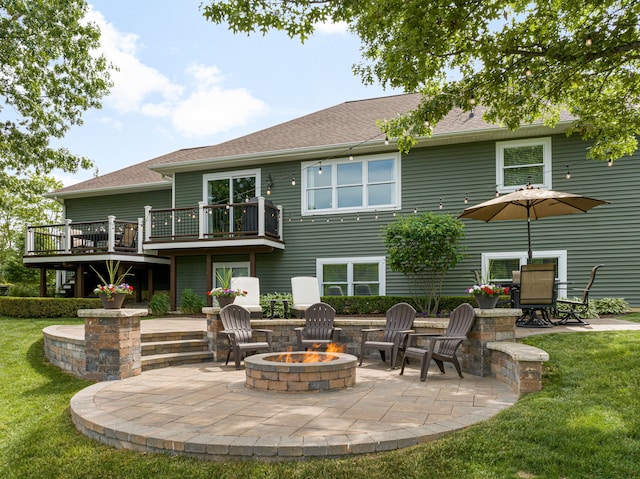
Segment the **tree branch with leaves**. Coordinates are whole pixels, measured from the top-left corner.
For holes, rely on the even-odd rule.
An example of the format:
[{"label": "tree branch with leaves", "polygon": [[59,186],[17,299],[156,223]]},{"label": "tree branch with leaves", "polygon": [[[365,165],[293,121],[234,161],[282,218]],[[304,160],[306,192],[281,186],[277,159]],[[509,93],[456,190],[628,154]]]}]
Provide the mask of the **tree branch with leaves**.
[{"label": "tree branch with leaves", "polygon": [[301,0],[215,0],[202,5],[203,16],[216,24],[226,23],[234,33],[266,33],[273,28],[305,42],[321,22],[347,22],[351,31],[361,38],[362,61],[353,68],[366,84],[374,82],[422,95],[423,99],[417,109],[397,118],[381,119],[380,128],[397,141],[401,150],[408,151],[420,137],[430,136],[438,122],[455,107],[471,112],[482,104],[484,120],[512,129],[538,120],[551,127],[559,123],[563,110],[575,118],[567,134],[575,133],[592,143],[585,156],[597,160],[614,160],[635,152],[640,131],[640,82],[638,76],[640,56],[640,0],[556,0],[480,0],[470,1],[430,0],[317,1]]}]

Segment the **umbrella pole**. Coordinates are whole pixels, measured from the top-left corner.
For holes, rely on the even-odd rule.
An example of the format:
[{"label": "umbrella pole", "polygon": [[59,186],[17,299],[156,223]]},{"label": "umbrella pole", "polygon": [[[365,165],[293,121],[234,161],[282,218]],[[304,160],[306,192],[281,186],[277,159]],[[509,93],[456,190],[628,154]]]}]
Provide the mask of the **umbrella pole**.
[{"label": "umbrella pole", "polygon": [[531,205],[527,204],[527,222],[528,244],[528,264],[532,264],[532,254],[531,243],[530,222],[530,206]]}]

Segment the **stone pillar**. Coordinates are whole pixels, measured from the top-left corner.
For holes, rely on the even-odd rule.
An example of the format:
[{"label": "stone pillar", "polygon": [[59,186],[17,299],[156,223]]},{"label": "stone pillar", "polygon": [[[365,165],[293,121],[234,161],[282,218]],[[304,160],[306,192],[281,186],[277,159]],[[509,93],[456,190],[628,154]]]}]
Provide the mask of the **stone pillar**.
[{"label": "stone pillar", "polygon": [[140,317],[148,315],[147,309],[80,309],[77,316],[85,318],[85,340],[84,344],[86,360],[86,368],[85,379],[96,381],[103,381],[123,379],[141,374],[141,348]]},{"label": "stone pillar", "polygon": [[491,352],[486,346],[489,341],[510,341],[515,342],[515,320],[522,313],[520,309],[497,308],[491,309],[481,309],[475,308],[476,319],[466,341],[465,340],[460,347],[462,371],[479,376],[491,376]]},{"label": "stone pillar", "polygon": [[227,355],[229,348],[227,337],[219,333],[224,329],[219,315],[220,309],[219,307],[202,307],[202,313],[206,315],[207,321],[207,334],[209,350],[212,354],[214,361],[222,361],[226,360]]}]

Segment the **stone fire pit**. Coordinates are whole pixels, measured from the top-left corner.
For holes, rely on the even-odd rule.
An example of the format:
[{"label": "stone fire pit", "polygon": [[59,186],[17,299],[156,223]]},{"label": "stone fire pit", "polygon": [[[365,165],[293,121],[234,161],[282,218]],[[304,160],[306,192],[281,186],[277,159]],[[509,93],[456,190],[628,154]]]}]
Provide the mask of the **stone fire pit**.
[{"label": "stone fire pit", "polygon": [[245,358],[246,386],[250,388],[264,391],[287,392],[309,392],[341,390],[355,385],[357,358],[353,355],[342,353],[306,351],[307,352],[267,353],[252,355]]}]

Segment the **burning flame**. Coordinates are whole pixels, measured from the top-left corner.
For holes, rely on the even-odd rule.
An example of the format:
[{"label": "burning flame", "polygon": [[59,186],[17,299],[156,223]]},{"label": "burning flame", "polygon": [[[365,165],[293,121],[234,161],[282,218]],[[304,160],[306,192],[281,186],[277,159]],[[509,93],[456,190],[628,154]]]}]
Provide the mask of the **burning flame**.
[{"label": "burning flame", "polygon": [[[280,354],[277,358],[277,362],[290,363],[310,363],[325,362],[333,360],[334,356],[327,355],[318,350],[323,346],[320,344],[313,344],[313,351],[308,351],[305,353],[293,352],[291,347],[289,347],[287,352]],[[326,353],[343,353],[347,346],[334,343],[329,343],[326,348]]]}]

